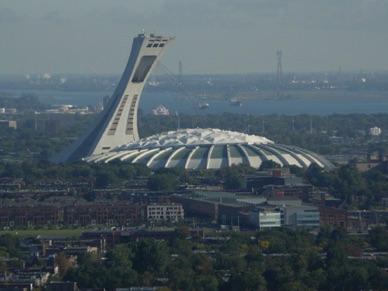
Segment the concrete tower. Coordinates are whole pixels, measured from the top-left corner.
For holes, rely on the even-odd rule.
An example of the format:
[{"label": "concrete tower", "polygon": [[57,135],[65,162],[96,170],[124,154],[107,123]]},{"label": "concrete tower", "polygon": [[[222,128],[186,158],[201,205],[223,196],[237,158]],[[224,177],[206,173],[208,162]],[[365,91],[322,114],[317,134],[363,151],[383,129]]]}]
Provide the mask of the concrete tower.
[{"label": "concrete tower", "polygon": [[98,154],[106,152],[120,145],[139,140],[139,136],[137,126],[137,113],[140,96],[148,78],[157,61],[166,47],[173,38],[143,33],[134,38],[128,62],[120,80],[116,88],[107,105],[97,119],[85,133],[75,142],[52,159],[53,162],[71,162],[76,161],[93,154]]}]

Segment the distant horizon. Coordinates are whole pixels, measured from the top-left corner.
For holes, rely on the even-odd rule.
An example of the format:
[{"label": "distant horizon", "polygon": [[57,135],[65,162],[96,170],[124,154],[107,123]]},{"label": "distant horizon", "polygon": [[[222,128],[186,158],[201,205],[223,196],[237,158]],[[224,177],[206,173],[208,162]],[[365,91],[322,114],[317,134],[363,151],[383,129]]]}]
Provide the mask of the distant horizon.
[{"label": "distant horizon", "polygon": [[376,72],[388,70],[388,41],[386,29],[388,25],[388,0],[347,0],[339,1],[281,0],[277,1],[261,0],[241,0],[187,1],[169,0],[130,1],[74,0],[61,1],[43,0],[36,1],[19,0],[15,1],[0,1],[0,20],[2,40],[2,57],[0,61],[0,74],[15,75],[52,73],[57,74],[113,74],[121,74],[128,58],[133,38],[143,31],[151,34],[175,36],[175,39],[160,60],[173,72],[178,72],[178,62],[182,61],[184,74],[231,74],[272,73],[277,71],[277,51],[282,50],[282,72],[328,72],[332,70]]},{"label": "distant horizon", "polygon": [[[78,76],[82,77],[89,76],[107,76],[112,77],[121,76],[122,72],[112,73],[60,73],[43,72],[39,73],[13,73],[15,74],[0,73],[0,78],[6,78],[19,77],[28,78],[25,76],[42,76],[47,74],[51,77],[66,76]],[[277,74],[277,71],[270,71],[266,72],[254,72],[222,73],[182,73],[183,76],[231,76],[254,75],[264,75]],[[341,70],[341,74],[349,75],[361,73],[365,75],[370,74],[388,74],[388,69],[364,70],[362,69],[358,70],[354,69],[355,70]],[[282,71],[283,76],[291,74],[301,75],[318,74],[327,74],[329,73],[334,74],[338,74],[338,70],[334,70],[320,71]],[[154,74],[150,75],[154,77],[162,74],[157,74],[153,73]],[[179,76],[176,72],[175,76]]]}]

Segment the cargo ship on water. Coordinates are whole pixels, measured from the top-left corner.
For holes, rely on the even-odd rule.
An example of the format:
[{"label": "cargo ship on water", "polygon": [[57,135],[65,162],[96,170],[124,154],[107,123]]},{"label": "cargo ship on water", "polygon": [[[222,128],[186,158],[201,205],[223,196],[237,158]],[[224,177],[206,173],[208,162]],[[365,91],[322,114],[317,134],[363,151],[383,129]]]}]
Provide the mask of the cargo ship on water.
[{"label": "cargo ship on water", "polygon": [[158,116],[166,116],[170,115],[169,109],[163,106],[164,105],[160,105],[152,109],[152,111],[153,115]]},{"label": "cargo ship on water", "polygon": [[197,109],[208,109],[210,106],[210,104],[206,102],[200,102],[202,103],[198,103],[195,107]]},{"label": "cargo ship on water", "polygon": [[235,98],[231,98],[229,101],[229,102],[231,106],[242,107],[243,105],[243,104],[242,100]]}]

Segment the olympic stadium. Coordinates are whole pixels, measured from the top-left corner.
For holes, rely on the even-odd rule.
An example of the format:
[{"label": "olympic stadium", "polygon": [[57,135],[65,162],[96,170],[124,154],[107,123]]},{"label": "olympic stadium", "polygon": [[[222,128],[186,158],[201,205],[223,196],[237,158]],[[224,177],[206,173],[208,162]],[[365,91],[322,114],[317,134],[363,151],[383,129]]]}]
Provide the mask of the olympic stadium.
[{"label": "olympic stadium", "polygon": [[333,165],[326,159],[312,152],[300,148],[277,144],[263,137],[251,135],[235,132],[208,128],[210,129],[184,129],[160,134],[145,138],[138,141],[120,146],[109,152],[91,156],[84,159],[89,162],[108,162],[116,160],[132,163],[139,163],[147,165],[150,169],[179,167],[187,169],[218,169],[224,167],[241,164],[250,166],[258,169],[263,161],[273,161],[282,166],[296,166],[305,168],[314,163],[326,169],[332,169]]},{"label": "olympic stadium", "polygon": [[150,169],[180,167],[187,169],[218,169],[224,167],[241,164],[257,168],[265,161],[273,161],[282,166],[296,166],[305,168],[314,163],[325,169],[335,168],[328,160],[312,152],[296,147],[277,144],[263,137],[236,132],[216,129],[182,129],[139,139],[137,124],[138,108],[141,94],[149,76],[163,52],[174,38],[142,33],[133,39],[131,52],[125,69],[119,82],[108,103],[96,120],[80,138],[64,150],[51,159],[54,163],[71,162],[82,160],[89,162],[108,162],[118,160],[125,162],[146,164]]}]

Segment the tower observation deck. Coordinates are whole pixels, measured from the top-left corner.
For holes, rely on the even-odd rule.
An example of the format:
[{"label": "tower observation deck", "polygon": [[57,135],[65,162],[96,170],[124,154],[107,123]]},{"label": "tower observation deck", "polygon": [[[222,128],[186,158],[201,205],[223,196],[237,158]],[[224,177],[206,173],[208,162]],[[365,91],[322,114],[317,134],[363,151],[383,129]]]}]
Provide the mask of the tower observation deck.
[{"label": "tower observation deck", "polygon": [[107,152],[120,145],[139,140],[137,124],[137,114],[139,102],[142,91],[151,72],[165,49],[174,37],[166,37],[143,33],[134,38],[129,58],[127,64],[120,80],[115,90],[108,103],[97,119],[80,138],[59,154],[52,158],[52,161],[57,163],[64,162],[71,162],[79,160],[87,156]]}]

